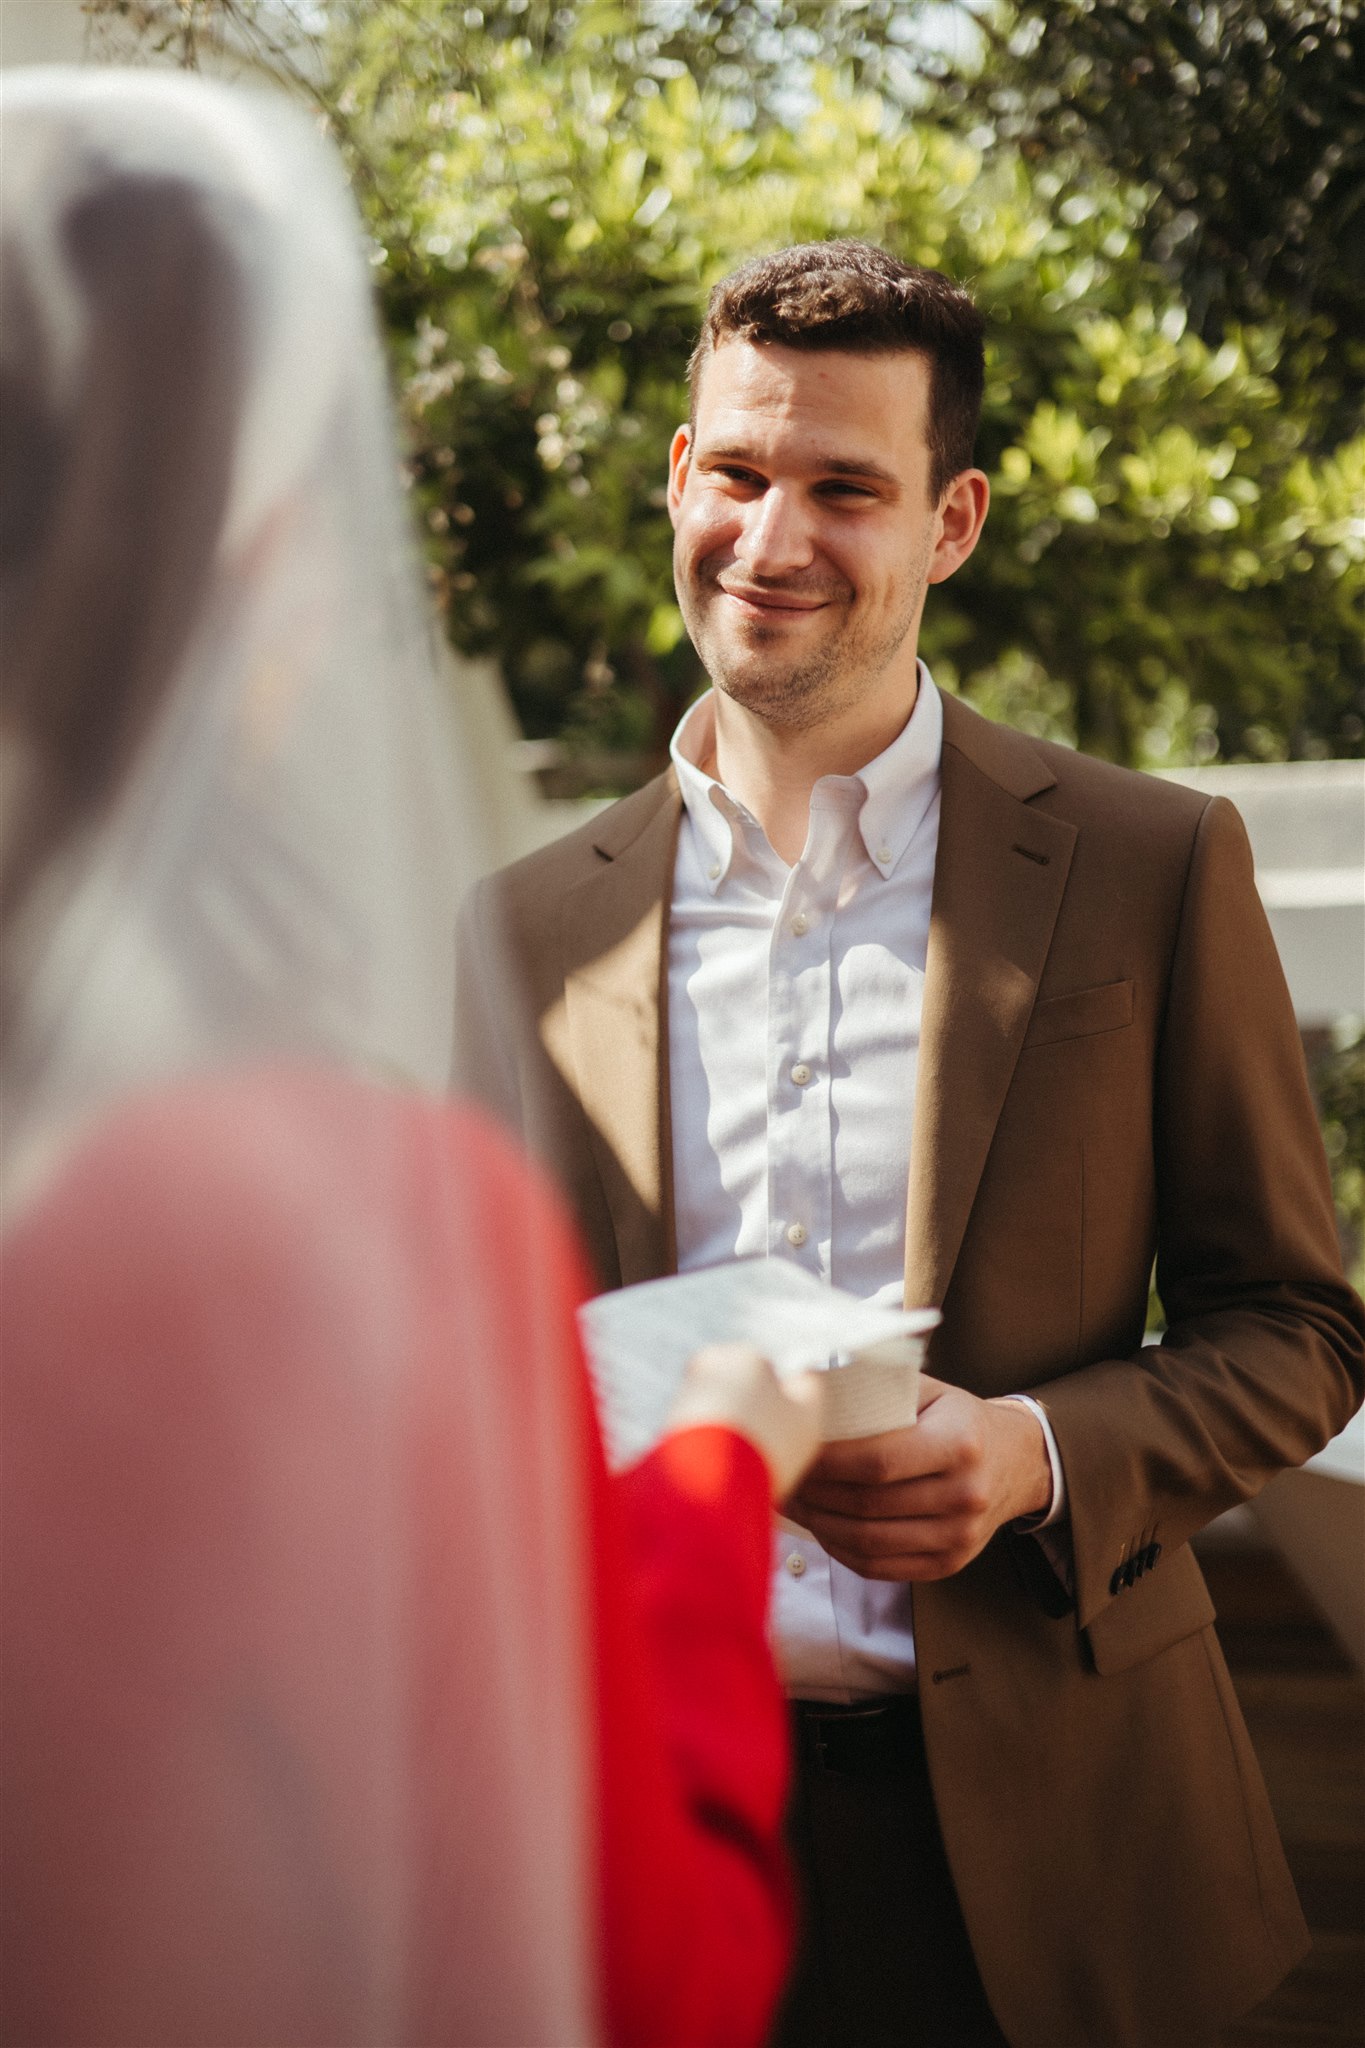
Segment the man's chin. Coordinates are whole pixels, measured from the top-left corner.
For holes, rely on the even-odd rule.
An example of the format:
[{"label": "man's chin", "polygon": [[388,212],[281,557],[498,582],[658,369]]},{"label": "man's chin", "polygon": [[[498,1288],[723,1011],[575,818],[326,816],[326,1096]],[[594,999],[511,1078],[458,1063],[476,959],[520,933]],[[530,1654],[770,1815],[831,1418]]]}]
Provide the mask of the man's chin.
[{"label": "man's chin", "polygon": [[780,723],[803,723],[808,719],[812,706],[822,698],[828,680],[827,671],[795,670],[791,664],[719,661],[706,671],[715,687],[738,705]]}]

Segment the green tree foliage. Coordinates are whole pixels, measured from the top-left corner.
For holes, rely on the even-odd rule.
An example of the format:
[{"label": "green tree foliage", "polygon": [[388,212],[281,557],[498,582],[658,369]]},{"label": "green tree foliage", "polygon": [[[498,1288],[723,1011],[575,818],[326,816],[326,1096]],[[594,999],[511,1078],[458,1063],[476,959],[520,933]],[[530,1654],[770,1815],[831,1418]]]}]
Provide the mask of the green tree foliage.
[{"label": "green tree foliage", "polygon": [[967,572],[935,594],[924,639],[935,668],[998,713],[1121,759],[1150,762],[1351,750],[1362,743],[1358,604],[1365,554],[1358,523],[1365,459],[1359,440],[1321,454],[1280,386],[1281,328],[1227,328],[1216,348],[1191,330],[1180,295],[1141,251],[1141,195],[1088,166],[1033,164],[1021,149],[967,140],[811,59],[785,74],[790,106],[766,113],[777,86],[740,92],[723,66],[704,73],[638,34],[639,9],[601,5],[557,10],[553,36],[517,35],[426,0],[425,6],[357,10],[334,50],[345,112],[380,158],[379,272],[413,438],[416,485],[456,638],[500,652],[526,725],[654,752],[699,677],[672,600],[662,482],[667,439],[686,407],[681,372],[708,285],[754,250],[835,233],[862,233],[975,282],[994,332],[981,452],[998,494],[987,541]]},{"label": "green tree foliage", "polygon": [[[1004,69],[1037,55],[1026,7],[1004,38],[925,40],[945,11],[875,0],[836,9],[761,1],[505,0],[482,9],[433,0],[357,1],[328,9],[320,57],[303,70],[351,154],[370,232],[435,588],[458,645],[498,654],[526,730],[618,754],[622,781],[654,759],[699,676],[673,600],[663,482],[668,439],[687,409],[683,370],[709,285],[749,254],[795,240],[862,234],[971,282],[992,330],[981,456],[996,489],[986,540],[967,570],[932,594],[923,643],[937,675],[1016,724],[1140,765],[1365,751],[1360,609],[1365,578],[1365,440],[1328,430],[1317,377],[1333,310],[1281,299],[1278,271],[1213,316],[1158,242],[1161,203],[1140,162],[1090,147],[1083,124],[1046,151],[1025,118],[1051,91]],[[262,8],[237,0],[219,7],[239,45],[261,31]],[[980,73],[959,62],[967,48],[987,53]]]},{"label": "green tree foliage", "polygon": [[1022,0],[1010,20],[992,33],[989,61],[958,81],[966,105],[985,118],[993,135],[1021,146],[1034,161],[1066,154],[1097,161],[1146,190],[1140,241],[1179,290],[1197,331],[1216,342],[1229,325],[1288,318],[1322,342],[1333,336],[1341,352],[1306,351],[1315,382],[1359,408],[1365,373],[1365,26],[1358,0]]}]

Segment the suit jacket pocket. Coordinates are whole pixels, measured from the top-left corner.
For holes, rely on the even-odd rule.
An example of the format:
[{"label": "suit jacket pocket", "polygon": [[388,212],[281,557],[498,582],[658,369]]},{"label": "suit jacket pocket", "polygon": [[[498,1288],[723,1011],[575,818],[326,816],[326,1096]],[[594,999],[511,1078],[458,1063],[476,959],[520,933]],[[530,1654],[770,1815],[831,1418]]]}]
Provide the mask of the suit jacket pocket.
[{"label": "suit jacket pocket", "polygon": [[1085,1630],[1095,1671],[1107,1676],[1153,1657],[1212,1623],[1216,1612],[1196,1560],[1188,1546],[1182,1546],[1129,1588],[1122,1590]]},{"label": "suit jacket pocket", "polygon": [[1090,988],[1045,998],[1036,1003],[1023,1041],[1024,1049],[1037,1045],[1113,1031],[1131,1024],[1133,1016],[1133,985],[1131,980],[1122,980]]}]

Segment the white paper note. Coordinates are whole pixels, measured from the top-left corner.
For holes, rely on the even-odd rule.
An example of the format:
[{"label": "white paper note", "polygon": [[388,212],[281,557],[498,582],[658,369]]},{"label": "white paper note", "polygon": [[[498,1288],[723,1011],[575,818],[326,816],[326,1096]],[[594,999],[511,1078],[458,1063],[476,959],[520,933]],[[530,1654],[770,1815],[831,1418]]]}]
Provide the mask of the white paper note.
[{"label": "white paper note", "polygon": [[914,1422],[918,1373],[926,1337],[940,1319],[937,1311],[878,1308],[824,1284],[793,1264],[775,1258],[740,1261],[642,1284],[598,1297],[579,1310],[579,1322],[596,1391],[610,1463],[618,1469],[644,1454],[662,1435],[687,1359],[704,1344],[723,1341],[752,1342],[782,1375],[812,1368],[829,1370],[824,1429],[828,1440],[875,1434]]}]

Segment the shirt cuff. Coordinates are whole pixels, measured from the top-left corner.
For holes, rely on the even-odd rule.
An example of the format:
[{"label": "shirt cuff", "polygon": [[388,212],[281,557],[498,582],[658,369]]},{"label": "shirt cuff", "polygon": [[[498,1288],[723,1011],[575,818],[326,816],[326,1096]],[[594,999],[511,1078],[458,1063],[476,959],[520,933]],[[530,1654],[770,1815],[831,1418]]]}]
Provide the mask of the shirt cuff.
[{"label": "shirt cuff", "polygon": [[1027,1408],[1037,1419],[1043,1431],[1051,1472],[1052,1490],[1050,1505],[1044,1513],[1018,1518],[1010,1525],[1016,1532],[1036,1534],[1055,1525],[1064,1518],[1066,1511],[1066,1496],[1065,1481],[1059,1451],[1049,1418],[1039,1402],[1026,1394],[1012,1394],[998,1398]]}]

